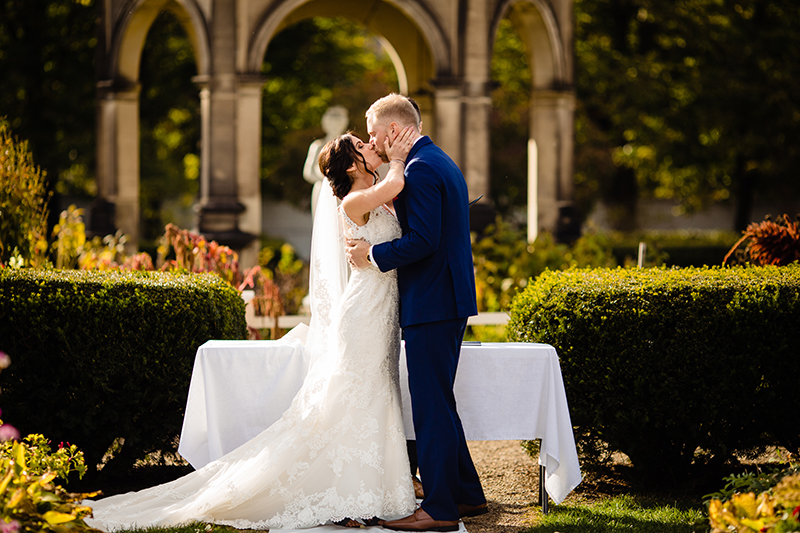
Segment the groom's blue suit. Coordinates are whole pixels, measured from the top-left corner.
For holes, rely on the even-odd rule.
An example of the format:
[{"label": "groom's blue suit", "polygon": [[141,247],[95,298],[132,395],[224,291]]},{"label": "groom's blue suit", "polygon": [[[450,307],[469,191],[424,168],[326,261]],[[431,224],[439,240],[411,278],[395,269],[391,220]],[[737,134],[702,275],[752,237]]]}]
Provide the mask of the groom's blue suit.
[{"label": "groom's blue suit", "polygon": [[461,344],[468,316],[477,314],[475,283],[469,231],[468,191],[463,175],[455,163],[425,135],[415,143],[406,160],[405,187],[393,204],[404,235],[400,239],[372,246],[372,258],[382,271],[397,269],[400,298],[400,323],[403,329],[420,471],[425,493],[422,508],[436,520],[459,520],[457,504],[478,505],[486,501],[468,450],[461,422],[457,413],[453,389]]}]

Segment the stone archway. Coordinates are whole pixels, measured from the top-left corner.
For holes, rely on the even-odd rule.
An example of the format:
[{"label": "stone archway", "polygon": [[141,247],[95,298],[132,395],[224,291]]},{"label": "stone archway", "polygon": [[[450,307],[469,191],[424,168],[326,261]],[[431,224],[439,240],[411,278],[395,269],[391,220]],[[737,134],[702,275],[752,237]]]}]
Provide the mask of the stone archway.
[{"label": "stone archway", "polygon": [[92,230],[99,234],[112,233],[120,228],[129,238],[127,245],[129,253],[136,250],[139,233],[139,97],[140,87],[139,80],[141,56],[147,34],[157,16],[163,11],[171,12],[182,25],[192,43],[200,76],[209,73],[211,58],[208,37],[202,14],[193,0],[130,0],[104,11],[105,5],[100,1],[104,41],[103,53],[98,66],[99,79],[97,86],[98,109],[97,118],[97,170],[98,198],[92,210]]},{"label": "stone archway", "polygon": [[403,4],[402,8],[387,1],[377,0],[365,8],[365,3],[357,0],[287,0],[264,12],[254,27],[253,36],[249,44],[246,68],[251,72],[258,72],[270,40],[283,29],[302,20],[314,17],[345,17],[360,23],[368,30],[382,39],[395,57],[395,65],[399,72],[399,77],[405,80],[405,93],[414,97],[420,106],[425,128],[455,160],[460,150],[460,109],[454,109],[444,113],[437,112],[437,107],[442,106],[447,99],[440,94],[432,80],[451,80],[453,68],[452,63],[451,43],[437,23],[420,5],[413,2]]},{"label": "stone archway", "polygon": [[259,69],[270,40],[280,29],[301,19],[316,16],[345,16],[358,21],[390,43],[402,68],[409,92],[420,104],[426,131],[462,168],[472,197],[484,194],[489,204],[489,116],[491,104],[489,68],[494,35],[500,19],[508,14],[527,42],[534,71],[534,95],[530,120],[536,165],[532,167],[536,196],[531,201],[535,226],[557,231],[562,212],[571,205],[572,185],[573,78],[572,71],[572,0],[372,0],[368,3],[352,0],[105,0],[98,3],[102,49],[98,63],[98,200],[92,215],[93,231],[124,230],[134,247],[138,230],[138,73],[141,50],[149,27],[160,10],[168,9],[177,15],[195,45],[201,101],[201,196],[198,227],[204,235],[239,249],[242,265],[256,264],[257,250],[252,242],[261,229],[260,181],[261,93],[264,82]]}]

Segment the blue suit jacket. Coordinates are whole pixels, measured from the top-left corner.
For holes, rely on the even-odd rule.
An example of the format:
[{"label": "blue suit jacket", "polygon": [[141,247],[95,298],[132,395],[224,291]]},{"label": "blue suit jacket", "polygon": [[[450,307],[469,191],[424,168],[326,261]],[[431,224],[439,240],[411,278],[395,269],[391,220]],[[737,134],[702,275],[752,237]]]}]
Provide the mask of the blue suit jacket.
[{"label": "blue suit jacket", "polygon": [[469,205],[467,185],[459,167],[425,135],[413,147],[406,160],[404,189],[393,203],[404,235],[400,238],[374,246],[372,256],[383,272],[397,268],[400,300],[400,326],[405,327],[411,325],[466,317],[477,314],[474,272],[469,230]]}]

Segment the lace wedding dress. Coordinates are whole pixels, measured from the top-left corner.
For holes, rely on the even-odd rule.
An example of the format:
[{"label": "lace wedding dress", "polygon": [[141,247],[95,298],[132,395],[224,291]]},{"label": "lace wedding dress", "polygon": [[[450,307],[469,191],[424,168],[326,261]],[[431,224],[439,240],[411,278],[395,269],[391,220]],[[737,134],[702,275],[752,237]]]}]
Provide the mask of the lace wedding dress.
[{"label": "lace wedding dress", "polygon": [[[91,526],[109,530],[200,521],[232,526],[239,529],[295,529],[315,526],[347,518],[397,518],[414,512],[415,500],[409,468],[401,410],[398,362],[400,346],[396,273],[382,273],[372,266],[353,272],[336,307],[330,310],[330,322],[322,354],[314,358],[306,381],[280,420],[234,451],[181,478],[156,487],[86,503],[93,508],[94,518],[86,520]],[[374,244],[399,237],[402,232],[394,215],[384,206],[371,211],[367,224],[359,227],[341,211],[347,237],[362,238]],[[324,303],[327,289],[323,283],[316,294]]]}]

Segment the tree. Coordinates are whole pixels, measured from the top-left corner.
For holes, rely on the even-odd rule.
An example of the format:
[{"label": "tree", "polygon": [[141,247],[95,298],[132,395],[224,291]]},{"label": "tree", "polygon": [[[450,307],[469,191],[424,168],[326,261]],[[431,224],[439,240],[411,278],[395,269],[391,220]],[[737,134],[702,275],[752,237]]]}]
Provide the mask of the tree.
[{"label": "tree", "polygon": [[0,117],[0,264],[9,264],[12,258],[23,259],[28,265],[37,266],[43,263],[47,248],[47,201],[49,197],[45,185],[45,175],[34,162],[26,142],[13,137],[6,121]]},{"label": "tree", "polygon": [[32,1],[28,0],[3,0],[0,4],[0,107],[16,134],[27,141],[34,158],[47,174],[47,188],[59,194],[90,196],[95,193],[95,82],[94,59],[96,43],[96,13],[93,0]]},{"label": "tree", "polygon": [[739,0],[575,0],[577,113],[576,120],[576,182],[578,201],[585,206],[594,190],[618,211],[618,226],[633,218],[637,197],[644,196],[674,200],[682,212],[692,212],[717,202],[733,201],[736,208],[735,229],[745,229],[754,197],[796,195],[800,190],[795,174],[800,154],[800,78],[796,58],[800,56],[800,6],[789,0],[751,1]]},{"label": "tree", "polygon": [[491,138],[490,157],[490,190],[496,208],[500,214],[507,215],[516,209],[524,209],[527,204],[527,150],[529,134],[528,128],[532,87],[532,78],[525,47],[508,19],[503,19],[498,28],[494,46],[491,67],[491,77],[494,87],[492,93],[492,109],[490,117]]}]

